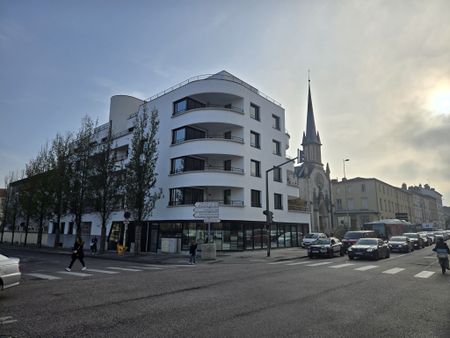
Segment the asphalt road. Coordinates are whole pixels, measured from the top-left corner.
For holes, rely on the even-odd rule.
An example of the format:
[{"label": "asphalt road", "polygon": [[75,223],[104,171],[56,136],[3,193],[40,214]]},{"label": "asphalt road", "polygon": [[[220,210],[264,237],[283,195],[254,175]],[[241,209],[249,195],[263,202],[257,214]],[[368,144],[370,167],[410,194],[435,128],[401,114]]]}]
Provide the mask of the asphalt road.
[{"label": "asphalt road", "polygon": [[78,262],[71,271],[87,275],[66,274],[63,268],[68,264],[69,256],[58,254],[46,254],[15,251],[13,255],[21,257],[23,278],[20,286],[0,292],[0,336],[13,337],[450,337],[450,273],[443,276],[430,247],[407,254],[391,254],[391,258],[377,261],[348,260],[347,256],[328,259],[294,259],[289,261],[250,255],[232,257],[213,264],[187,265],[184,259],[175,264],[157,265],[97,259],[87,259],[88,271],[81,271]]}]

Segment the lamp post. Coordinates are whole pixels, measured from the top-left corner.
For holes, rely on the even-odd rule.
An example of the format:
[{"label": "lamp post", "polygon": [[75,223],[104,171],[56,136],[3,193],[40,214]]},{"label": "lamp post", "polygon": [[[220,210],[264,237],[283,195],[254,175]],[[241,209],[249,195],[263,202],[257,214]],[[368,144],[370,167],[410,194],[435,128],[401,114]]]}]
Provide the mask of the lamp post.
[{"label": "lamp post", "polygon": [[265,174],[266,196],[266,208],[263,212],[266,216],[266,227],[268,232],[267,241],[267,257],[270,257],[271,245],[271,226],[273,219],[273,212],[269,210],[269,195],[268,178],[268,174],[269,172],[279,168],[284,165],[288,163],[292,162],[298,159],[298,156],[294,158],[284,162],[267,170],[266,170]]},{"label": "lamp post", "polygon": [[344,176],[342,177],[346,178],[345,161],[346,162],[350,161],[350,159],[346,158],[348,159],[343,159],[343,174]]}]

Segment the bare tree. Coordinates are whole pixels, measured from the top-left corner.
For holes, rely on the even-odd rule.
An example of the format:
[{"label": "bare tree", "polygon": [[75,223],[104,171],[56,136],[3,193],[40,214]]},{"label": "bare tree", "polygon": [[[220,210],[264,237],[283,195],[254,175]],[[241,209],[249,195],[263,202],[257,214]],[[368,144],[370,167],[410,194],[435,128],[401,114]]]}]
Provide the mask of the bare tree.
[{"label": "bare tree", "polygon": [[158,157],[158,145],[157,134],[159,126],[158,112],[155,108],[149,116],[147,112],[146,103],[143,104],[141,112],[138,115],[133,133],[131,155],[129,161],[126,166],[125,191],[125,201],[127,210],[132,213],[133,221],[135,228],[135,248],[134,253],[139,256],[141,249],[141,232],[143,220],[151,214],[156,202],[160,197],[161,191],[155,188],[157,174],[155,170],[156,164]]}]

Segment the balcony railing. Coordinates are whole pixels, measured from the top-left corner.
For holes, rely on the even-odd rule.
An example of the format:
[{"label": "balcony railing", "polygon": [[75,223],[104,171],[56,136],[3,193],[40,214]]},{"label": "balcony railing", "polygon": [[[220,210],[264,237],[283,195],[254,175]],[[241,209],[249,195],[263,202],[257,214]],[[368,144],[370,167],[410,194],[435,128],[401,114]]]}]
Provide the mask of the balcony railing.
[{"label": "balcony railing", "polygon": [[[227,201],[221,200],[213,200],[209,199],[211,200],[205,200],[205,202],[218,202],[219,206],[226,207],[243,207],[244,205],[244,201],[240,200],[231,200]],[[192,206],[197,202],[195,201],[189,202],[175,201],[169,201],[169,206]]]},{"label": "balcony railing", "polygon": [[219,108],[223,110],[226,110],[239,113],[244,114],[243,108],[232,106],[217,105],[211,104],[207,104],[207,105],[200,107],[187,108],[187,109],[173,113],[172,116],[173,117],[184,114],[191,111],[198,110],[206,110],[212,108]]},{"label": "balcony railing", "polygon": [[244,139],[240,137],[233,136],[229,137],[225,137],[222,135],[210,135],[212,136],[207,136],[202,138],[182,139],[177,140],[173,143],[172,144],[174,145],[184,143],[189,141],[208,140],[222,140],[234,142],[242,144],[244,143]]},{"label": "balcony railing", "polygon": [[207,171],[220,172],[224,172],[236,174],[244,174],[244,169],[235,167],[225,168],[222,166],[217,166],[210,165],[206,166],[202,169],[177,169],[171,172],[172,175],[185,173],[200,172]]}]

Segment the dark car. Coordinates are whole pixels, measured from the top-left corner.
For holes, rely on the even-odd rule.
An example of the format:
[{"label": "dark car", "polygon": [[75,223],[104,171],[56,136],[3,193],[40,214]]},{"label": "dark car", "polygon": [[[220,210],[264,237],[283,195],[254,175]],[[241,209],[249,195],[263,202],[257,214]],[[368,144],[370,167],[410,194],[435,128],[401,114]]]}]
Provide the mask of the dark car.
[{"label": "dark car", "polygon": [[426,247],[425,246],[424,241],[422,237],[417,233],[405,233],[402,235],[408,237],[413,244],[414,248],[418,248],[418,249]]},{"label": "dark car", "polygon": [[409,238],[410,237],[402,236],[392,236],[388,243],[389,248],[391,252],[410,252],[414,250],[414,247],[412,243]]},{"label": "dark car", "polygon": [[348,248],[348,255],[349,259],[360,258],[368,258],[377,260],[380,258],[390,258],[390,251],[388,245],[383,240],[376,238],[361,238],[355,244]]},{"label": "dark car", "polygon": [[341,241],[336,238],[332,237],[330,238],[322,238],[317,240],[310,245],[308,249],[308,254],[309,258],[313,258],[315,256],[326,256],[331,258],[335,255],[343,256],[345,254],[343,246]]},{"label": "dark car", "polygon": [[373,238],[377,237],[375,231],[371,230],[363,230],[359,231],[347,231],[342,240],[343,245],[345,252],[351,246],[357,242],[360,238]]}]

